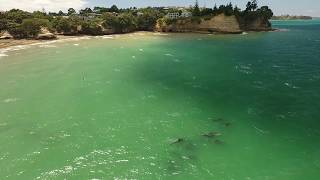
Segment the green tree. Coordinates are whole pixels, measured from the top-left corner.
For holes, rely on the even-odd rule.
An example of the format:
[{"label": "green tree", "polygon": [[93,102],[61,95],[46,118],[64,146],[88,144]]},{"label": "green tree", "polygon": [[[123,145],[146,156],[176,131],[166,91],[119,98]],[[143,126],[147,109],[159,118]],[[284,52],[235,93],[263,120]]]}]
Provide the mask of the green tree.
[{"label": "green tree", "polygon": [[81,23],[81,21],[76,17],[70,16],[67,20],[67,18],[60,17],[56,18],[51,22],[52,26],[53,29],[59,33],[67,34],[68,35],[75,34],[79,33],[77,31],[78,24],[79,26]]},{"label": "green tree", "polygon": [[70,8],[69,7],[68,12],[69,17],[71,15],[76,14],[76,12],[74,8]]},{"label": "green tree", "polygon": [[83,22],[81,25],[81,33],[89,35],[103,35],[102,27],[97,23],[99,22],[91,21],[86,21],[88,22]]},{"label": "green tree", "polygon": [[223,11],[225,15],[229,16],[234,15],[233,6],[231,2],[227,5],[226,5]]},{"label": "green tree", "polygon": [[102,27],[109,28],[114,28],[119,24],[118,19],[116,16],[111,13],[104,13],[102,17],[104,21],[103,21],[102,25],[104,26]]},{"label": "green tree", "polygon": [[14,23],[10,24],[8,30],[10,34],[16,38],[33,38],[37,36],[41,31],[42,26],[43,27],[47,27],[49,22],[50,21],[43,19],[39,19],[35,18],[33,19],[24,19],[22,23],[20,24]]},{"label": "green tree", "polygon": [[239,15],[241,11],[241,9],[236,6],[235,6],[233,11],[235,15]]},{"label": "green tree", "polygon": [[134,31],[135,29],[136,31],[137,25],[136,20],[134,16],[132,14],[128,13],[123,13],[118,16],[118,23],[119,21],[118,27],[121,33],[125,33]]},{"label": "green tree", "polygon": [[213,14],[213,9],[209,8],[204,8],[202,9],[200,14],[202,15],[200,16],[205,16]]},{"label": "green tree", "polygon": [[32,17],[34,18],[43,19],[49,19],[49,15],[48,17],[47,14],[44,12],[39,11],[35,11],[32,13]]},{"label": "green tree", "polygon": [[104,7],[94,7],[93,12],[100,14],[104,13],[109,11],[109,9]]},{"label": "green tree", "polygon": [[200,16],[201,14],[198,2],[198,0],[197,0],[194,7],[193,6],[192,15],[195,16]]},{"label": "green tree", "polygon": [[81,15],[86,14],[93,13],[92,9],[90,8],[84,8],[86,9],[81,9],[80,12],[80,14],[83,14]]},{"label": "green tree", "polygon": [[257,10],[259,14],[260,15],[264,17],[266,19],[271,19],[271,18],[273,15],[273,13],[271,9],[270,10],[268,6],[262,6],[261,8]]},{"label": "green tree", "polygon": [[58,13],[58,16],[64,16],[66,14],[64,12],[60,10]]},{"label": "green tree", "polygon": [[52,27],[59,33],[71,33],[72,29],[70,21],[65,18],[60,17],[55,19],[52,22]]},{"label": "green tree", "polygon": [[7,30],[9,26],[9,21],[7,19],[1,18],[0,21],[0,32]]},{"label": "green tree", "polygon": [[146,8],[142,10],[141,9],[141,13],[137,18],[137,25],[139,30],[143,30],[147,31],[149,30],[153,30],[157,22],[157,21],[161,16],[160,12],[157,11],[151,8]]},{"label": "green tree", "polygon": [[102,25],[106,28],[111,28],[115,30],[115,32],[120,33],[132,32],[133,31],[137,29],[137,21],[135,17],[130,13],[123,13],[117,16],[116,16],[111,13],[105,13],[103,16],[104,21]]},{"label": "green tree", "polygon": [[10,25],[8,27],[8,31],[13,37],[18,39],[23,38],[27,37],[26,36],[21,26],[21,24],[16,23],[12,22],[14,23],[10,23]]},{"label": "green tree", "polygon": [[23,30],[26,34],[27,37],[35,37],[41,32],[41,28],[44,27],[48,27],[49,23],[49,21],[45,19],[41,19],[36,18],[32,19],[24,19],[21,25],[21,26]]},{"label": "green tree", "polygon": [[213,10],[213,14],[216,15],[219,13],[218,10],[217,5],[215,3]]},{"label": "green tree", "polygon": [[119,11],[118,7],[116,5],[112,5],[110,9],[110,12],[114,12],[118,13]]},{"label": "green tree", "polygon": [[5,18],[14,22],[20,24],[22,23],[23,19],[26,19],[31,17],[31,14],[27,12],[17,9],[13,9],[9,11],[4,14]]},{"label": "green tree", "polygon": [[248,2],[246,6],[246,11],[245,9],[246,12],[255,11],[258,7],[258,5],[257,0],[252,0]]}]

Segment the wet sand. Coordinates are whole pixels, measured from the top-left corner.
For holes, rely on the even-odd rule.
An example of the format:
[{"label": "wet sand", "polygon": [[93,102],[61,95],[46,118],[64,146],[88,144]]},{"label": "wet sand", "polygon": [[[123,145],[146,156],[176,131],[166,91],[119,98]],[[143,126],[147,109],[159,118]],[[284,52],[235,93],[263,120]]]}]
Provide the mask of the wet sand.
[{"label": "wet sand", "polygon": [[0,39],[0,49],[2,48],[6,48],[14,46],[25,45],[27,45],[37,43],[53,41],[57,40],[66,39],[74,38],[79,37],[84,37],[82,36],[68,36],[58,35],[56,39],[48,40],[43,40],[27,39]]}]

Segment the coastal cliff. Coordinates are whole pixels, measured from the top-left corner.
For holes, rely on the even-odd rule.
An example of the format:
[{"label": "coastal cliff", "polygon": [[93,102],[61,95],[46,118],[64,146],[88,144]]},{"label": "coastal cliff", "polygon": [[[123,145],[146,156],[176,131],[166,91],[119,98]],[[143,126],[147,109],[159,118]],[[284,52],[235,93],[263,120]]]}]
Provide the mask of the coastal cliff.
[{"label": "coastal cliff", "polygon": [[211,17],[202,18],[196,19],[189,18],[179,19],[168,23],[161,20],[157,22],[155,30],[161,32],[192,32],[213,33],[241,33],[245,31],[268,31],[272,30],[270,20],[260,17],[256,17],[249,19],[247,19],[233,15],[231,16],[227,16],[223,14],[221,14]]},{"label": "coastal cliff", "polygon": [[158,21],[157,25],[156,26],[156,31],[165,32],[210,32],[231,33],[240,33],[242,32],[239,24],[236,17],[234,16],[226,16],[222,14],[218,15],[211,18],[205,19],[206,18],[200,19],[195,19],[189,18],[178,20],[169,24],[165,22]]},{"label": "coastal cliff", "polygon": [[263,17],[257,16],[258,17],[244,18],[238,17],[238,22],[240,25],[242,31],[258,31],[256,32],[263,31],[273,31],[272,26],[269,20]]}]

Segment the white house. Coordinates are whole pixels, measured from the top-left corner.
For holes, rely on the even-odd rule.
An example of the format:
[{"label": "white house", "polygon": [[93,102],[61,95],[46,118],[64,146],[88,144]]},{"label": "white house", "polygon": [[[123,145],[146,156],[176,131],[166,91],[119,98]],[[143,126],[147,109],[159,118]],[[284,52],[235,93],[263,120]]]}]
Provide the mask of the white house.
[{"label": "white house", "polygon": [[192,16],[192,13],[188,11],[183,11],[181,14],[181,16],[179,12],[178,12],[169,13],[165,16],[170,19],[187,18]]},{"label": "white house", "polygon": [[82,14],[77,15],[79,18],[85,21],[93,20],[95,18],[101,16],[101,14],[93,13],[86,13],[88,14],[80,15]]},{"label": "white house", "polygon": [[187,18],[192,16],[192,13],[188,11],[184,11],[184,13],[183,11],[180,17],[182,17]]},{"label": "white house", "polygon": [[179,12],[175,12],[171,13],[168,13],[166,16],[167,18],[172,19],[178,19],[180,16]]},{"label": "white house", "polygon": [[139,12],[137,12],[137,16],[143,16],[144,14],[145,13]]}]

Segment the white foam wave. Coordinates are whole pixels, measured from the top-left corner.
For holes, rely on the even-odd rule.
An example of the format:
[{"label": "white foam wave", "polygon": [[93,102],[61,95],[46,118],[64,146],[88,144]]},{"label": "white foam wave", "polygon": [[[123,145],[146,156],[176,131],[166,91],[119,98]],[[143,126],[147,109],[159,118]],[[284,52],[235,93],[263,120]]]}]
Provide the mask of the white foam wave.
[{"label": "white foam wave", "polygon": [[15,98],[9,98],[2,101],[5,103],[10,103],[15,102],[19,99]]},{"label": "white foam wave", "polygon": [[159,33],[153,33],[153,35],[167,36],[170,34],[163,33],[157,32]]},{"label": "white foam wave", "polygon": [[282,67],[278,65],[274,65],[271,67],[276,68],[280,68]]},{"label": "white foam wave", "polygon": [[249,33],[246,32],[242,32],[241,35],[247,35]]},{"label": "white foam wave", "polygon": [[290,88],[297,89],[298,89],[300,88],[290,83],[286,82],[285,84],[284,82],[284,85]]},{"label": "white foam wave", "polygon": [[51,48],[58,47],[54,45],[42,44],[44,45],[39,45],[39,47],[46,48]]},{"label": "white foam wave", "polygon": [[19,46],[15,46],[4,48],[0,50],[0,54],[4,54],[6,55],[1,55],[3,56],[7,56],[5,53],[15,51],[26,49],[31,47],[31,45],[17,45]]},{"label": "white foam wave", "polygon": [[111,36],[107,35],[109,36],[104,36],[101,38],[106,39],[114,39],[114,36]]},{"label": "white foam wave", "polygon": [[[85,36],[83,37],[73,37],[62,39],[55,40],[43,42],[39,42],[26,45],[18,45],[5,48],[0,49],[0,58],[8,56],[6,53],[9,52],[17,51],[31,48],[32,47],[37,46],[43,48],[49,48],[58,47],[55,45],[51,45],[55,43],[68,42],[77,42],[83,40],[88,40],[92,38],[93,37]],[[76,43],[75,46],[77,46],[80,44]],[[111,36],[109,36],[105,38],[111,38]],[[106,37],[104,36],[99,36],[102,37]]]},{"label": "white foam wave", "polygon": [[174,59],[173,61],[177,63],[180,63],[182,61],[178,59]]},{"label": "white foam wave", "polygon": [[242,73],[247,74],[252,74],[253,72],[251,66],[251,64],[243,65],[245,64],[238,64],[240,65],[236,65],[235,68],[237,70]]},{"label": "white foam wave", "polygon": [[0,58],[3,57],[7,57],[9,55],[1,53],[0,54]]}]

